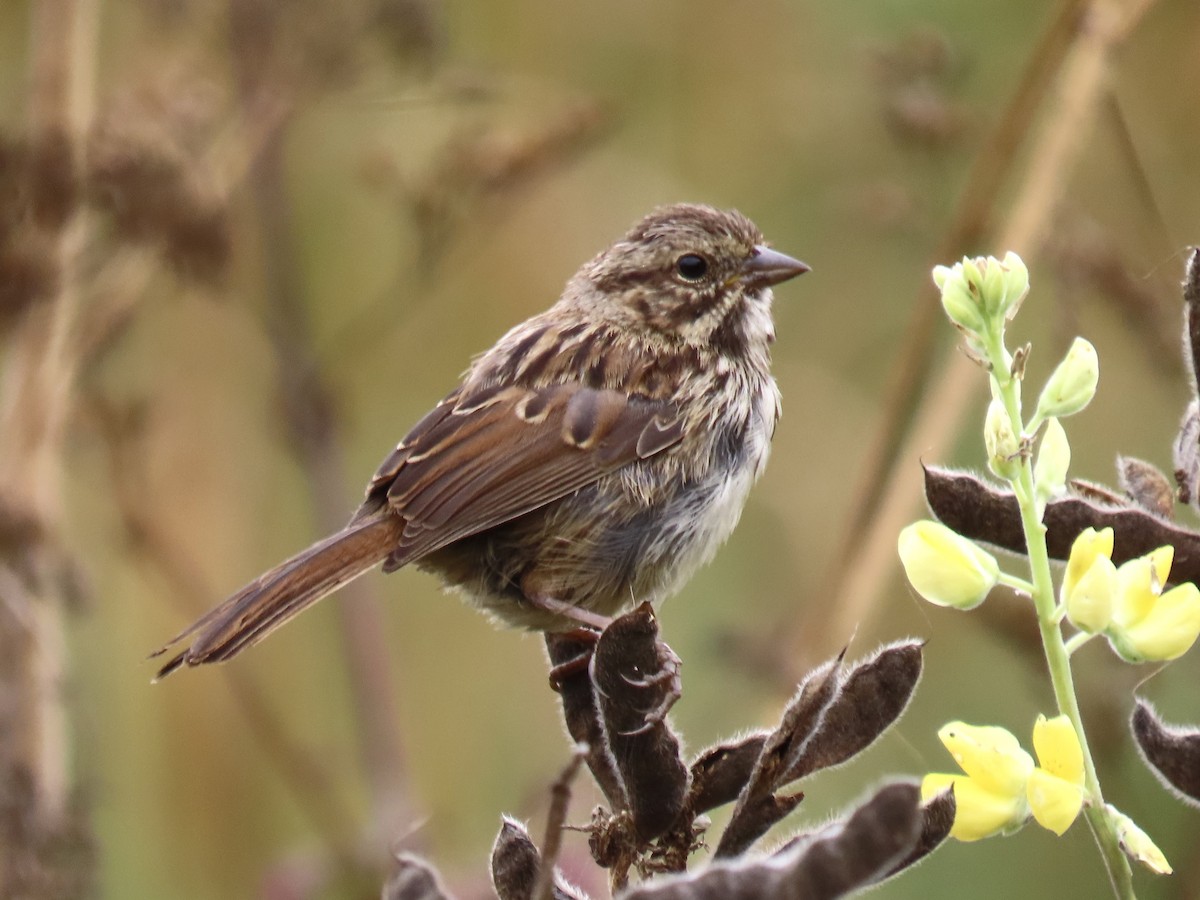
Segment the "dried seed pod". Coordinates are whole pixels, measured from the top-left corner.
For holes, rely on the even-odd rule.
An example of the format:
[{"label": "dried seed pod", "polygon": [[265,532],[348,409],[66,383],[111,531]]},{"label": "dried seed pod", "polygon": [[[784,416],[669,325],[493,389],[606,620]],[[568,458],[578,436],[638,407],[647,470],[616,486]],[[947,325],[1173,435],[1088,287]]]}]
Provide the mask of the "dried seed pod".
[{"label": "dried seed pod", "polygon": [[1131,730],[1145,762],[1165,785],[1191,806],[1200,806],[1200,728],[1169,726],[1163,722],[1151,704],[1139,698],[1131,720]]}]

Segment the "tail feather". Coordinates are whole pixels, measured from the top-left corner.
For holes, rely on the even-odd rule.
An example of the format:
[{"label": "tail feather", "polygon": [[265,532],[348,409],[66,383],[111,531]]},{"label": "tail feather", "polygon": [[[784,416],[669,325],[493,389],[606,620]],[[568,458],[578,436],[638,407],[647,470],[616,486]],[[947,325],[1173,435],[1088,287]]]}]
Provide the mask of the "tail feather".
[{"label": "tail feather", "polygon": [[161,667],[154,680],[160,680],[181,667],[226,660],[259,641],[311,605],[383,561],[396,546],[404,522],[393,514],[384,512],[351,525],[280,564],[244,587],[150,655],[156,658],[187,638],[193,638],[189,646]]}]

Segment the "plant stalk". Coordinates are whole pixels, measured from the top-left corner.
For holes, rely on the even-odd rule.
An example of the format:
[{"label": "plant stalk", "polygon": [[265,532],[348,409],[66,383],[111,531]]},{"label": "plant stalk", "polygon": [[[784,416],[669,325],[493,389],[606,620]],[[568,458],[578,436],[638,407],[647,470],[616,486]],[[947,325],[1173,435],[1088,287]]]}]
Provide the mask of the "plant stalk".
[{"label": "plant stalk", "polygon": [[[1119,845],[1115,827],[1107,812],[1094,762],[1084,727],[1074,686],[1069,654],[1058,620],[1044,526],[1037,514],[1032,469],[1028,454],[1023,454],[1016,478],[1010,481],[1018,501],[1026,544],[1033,589],[1032,593],[1045,656],[1059,712],[1067,716],[1075,729],[1082,749],[1085,774],[1085,815],[1101,853],[1115,896],[1123,900],[1136,900],[1128,861]],[[1008,370],[994,365],[992,376],[997,392],[1014,428],[1024,435],[1019,402],[1019,382]],[[993,364],[1007,360],[1001,337],[997,335],[987,348]]]}]

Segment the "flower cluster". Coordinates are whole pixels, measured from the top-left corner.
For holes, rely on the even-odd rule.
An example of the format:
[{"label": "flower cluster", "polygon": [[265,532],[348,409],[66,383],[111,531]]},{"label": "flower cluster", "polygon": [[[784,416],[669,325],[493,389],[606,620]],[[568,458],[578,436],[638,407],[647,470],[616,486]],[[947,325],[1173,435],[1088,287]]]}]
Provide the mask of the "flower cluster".
[{"label": "flower cluster", "polygon": [[938,266],[933,269],[933,279],[940,291],[943,308],[950,320],[963,334],[970,348],[977,353],[987,353],[988,336],[998,335],[1003,323],[1014,316],[1028,291],[1029,279],[1027,267],[1016,253],[1009,252],[1002,261],[991,258],[966,258],[952,267]]},{"label": "flower cluster", "polygon": [[997,726],[975,726],[960,722],[947,723],[937,735],[965,774],[930,773],[922,781],[922,797],[926,802],[953,785],[957,813],[951,835],[966,842],[1017,830],[1032,816],[1042,826],[1061,836],[1078,816],[1084,801],[1084,769],[1082,751],[1076,732],[1068,719],[1061,715],[1052,719],[1039,716],[1033,730],[1033,742],[1039,766],[1008,730]]},{"label": "flower cluster", "polygon": [[[1074,542],[1059,592],[1059,608],[1077,629],[1090,635],[1103,634],[1117,654],[1128,662],[1163,661],[1178,658],[1200,638],[1200,588],[1188,581],[1166,590],[1174,549],[1167,545],[1115,567],[1111,560],[1114,538],[1111,527],[1098,531],[1088,527]],[[933,604],[967,610],[979,606],[1002,577],[997,560],[990,553],[940,523],[922,519],[901,530],[897,549],[911,585],[922,597]]]},{"label": "flower cluster", "polygon": [[[1072,451],[1061,420],[1082,411],[1094,397],[1100,376],[1096,350],[1086,339],[1076,338],[1040,391],[1032,416],[1023,415],[1021,393],[1030,347],[1011,352],[1005,347],[1005,329],[1029,290],[1029,275],[1021,259],[1011,252],[1003,258],[970,258],[932,272],[946,313],[963,336],[969,356],[987,371],[992,393],[982,433],[989,470],[1007,483],[1019,514],[1029,565],[1028,579],[1003,571],[994,555],[941,523],[925,519],[905,527],[898,537],[898,553],[913,589],[932,604],[966,610],[979,606],[999,583],[1031,599],[1060,715],[1039,716],[1033,730],[1034,759],[1005,728],[950,722],[937,734],[962,770],[962,774],[932,773],[923,778],[922,792],[927,801],[952,787],[957,809],[952,835],[965,842],[1014,831],[1031,819],[1061,836],[1082,812],[1087,815],[1119,897],[1133,896],[1127,856],[1162,874],[1171,868],[1143,830],[1104,800],[1074,693],[1071,660],[1073,651],[1096,635],[1103,635],[1121,658],[1131,662],[1171,660],[1185,653],[1200,637],[1200,588],[1190,582],[1168,587],[1174,549],[1167,545],[1117,566],[1113,562],[1113,529],[1086,529],[1075,540],[1058,592],[1054,589],[1043,522],[1048,504],[1066,493]],[[1079,631],[1068,640],[1063,635],[1064,619]]]}]

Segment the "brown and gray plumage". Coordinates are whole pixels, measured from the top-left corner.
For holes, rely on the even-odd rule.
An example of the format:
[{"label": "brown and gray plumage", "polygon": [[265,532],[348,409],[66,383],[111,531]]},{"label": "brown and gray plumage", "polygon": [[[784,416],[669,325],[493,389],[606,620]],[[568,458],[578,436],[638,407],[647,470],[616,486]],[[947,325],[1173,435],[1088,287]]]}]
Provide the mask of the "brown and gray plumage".
[{"label": "brown and gray plumage", "polygon": [[160,668],[159,678],[180,667],[229,659],[320,599],[380,563],[386,573],[411,563],[432,572],[506,625],[545,630],[595,625],[633,603],[664,598],[711,556],[734,528],[751,485],[763,470],[781,404],[770,370],[769,344],[774,340],[771,286],[807,271],[806,265],[766,247],[758,228],[739,212],[677,204],[656,210],[575,274],[554,306],[514,328],[472,364],[461,383],[415,426],[381,465],[348,526],[252,581],[154,654],[190,638],[190,645]]}]

